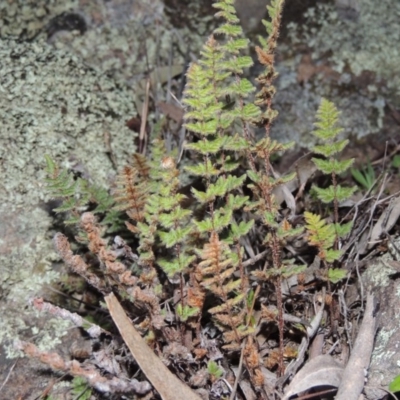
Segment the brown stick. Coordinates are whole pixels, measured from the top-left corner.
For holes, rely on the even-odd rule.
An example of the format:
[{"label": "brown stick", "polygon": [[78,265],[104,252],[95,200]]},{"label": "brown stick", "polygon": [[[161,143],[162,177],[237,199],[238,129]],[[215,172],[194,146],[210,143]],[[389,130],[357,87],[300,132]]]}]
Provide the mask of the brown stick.
[{"label": "brown stick", "polygon": [[202,400],[192,390],[175,376],[168,369],[147,345],[130,321],[116,297],[112,293],[104,297],[112,317],[132,355],[147,378],[158,392],[163,400],[174,400],[178,399],[193,400]]},{"label": "brown stick", "polygon": [[368,293],[364,317],[348,363],[343,373],[343,378],[341,382],[335,400],[357,400],[364,387],[365,377],[365,373],[370,363],[370,359],[373,348],[375,334],[376,332],[376,322],[374,300],[374,296],[372,293]]}]

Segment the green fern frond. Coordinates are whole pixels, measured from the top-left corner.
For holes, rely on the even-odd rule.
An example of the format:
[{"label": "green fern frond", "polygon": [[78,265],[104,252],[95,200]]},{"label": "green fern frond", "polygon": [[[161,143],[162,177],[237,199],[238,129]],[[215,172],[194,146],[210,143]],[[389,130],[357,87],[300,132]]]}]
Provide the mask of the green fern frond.
[{"label": "green fern frond", "polygon": [[187,272],[191,265],[195,260],[197,256],[181,253],[178,257],[171,259],[173,260],[159,259],[157,261],[158,264],[162,269],[169,277],[173,277],[175,275],[180,273]]},{"label": "green fern frond", "polygon": [[318,154],[324,155],[326,157],[330,157],[336,154],[341,152],[346,146],[349,142],[350,141],[346,139],[344,140],[340,140],[336,142],[327,144],[318,145],[314,146],[313,151]]},{"label": "green fern frond", "polygon": [[81,400],[88,400],[91,398],[92,394],[92,390],[88,384],[88,383],[85,378],[78,376],[72,380],[72,393],[75,398],[79,398]]},{"label": "green fern frond", "polygon": [[355,187],[344,187],[340,185],[334,186],[332,185],[327,188],[320,188],[316,186],[313,186],[312,189],[316,194],[318,199],[324,203],[328,204],[332,204],[335,200],[341,202],[347,199],[352,196],[352,194],[358,189]]},{"label": "green fern frond", "polygon": [[326,99],[322,99],[316,116],[317,122],[315,123],[316,129],[313,133],[318,138],[323,140],[323,144],[315,146],[314,151],[326,157],[326,159],[321,159],[313,158],[312,160],[319,171],[332,176],[332,185],[327,188],[313,188],[320,200],[325,203],[333,203],[335,211],[335,219],[338,219],[338,203],[347,199],[357,190],[355,186],[346,188],[337,184],[336,177],[349,169],[354,164],[354,159],[343,160],[341,161],[336,158],[339,152],[341,152],[348,143],[348,140],[338,140],[337,137],[342,131],[338,124],[340,114],[334,104]]},{"label": "green fern frond", "polygon": [[353,164],[354,163],[354,159],[340,161],[333,159],[324,160],[315,158],[311,159],[319,170],[325,174],[329,175],[333,173],[339,175],[343,173],[349,169]]},{"label": "green fern frond", "polygon": [[176,308],[176,312],[179,319],[183,322],[187,321],[190,318],[197,315],[200,311],[199,308],[195,307],[191,307],[187,305],[182,306],[182,305],[183,304],[179,303]]},{"label": "green fern frond", "polygon": [[[340,113],[334,104],[327,99],[323,98],[317,112],[316,118],[317,122],[314,124],[317,129],[314,130],[313,134],[325,142],[333,141],[343,130],[343,129],[337,126],[338,121],[339,119]],[[329,153],[321,153],[327,157],[330,157]]]},{"label": "green fern frond", "polygon": [[[336,283],[337,283],[343,279],[348,275],[348,271],[344,269],[336,268],[330,268],[328,272],[328,277],[329,281],[335,284]],[[336,259],[338,258],[333,258]]]},{"label": "green fern frond", "polygon": [[319,257],[328,263],[331,263],[336,260],[341,256],[341,251],[333,249],[337,237],[337,233],[335,224],[328,224],[318,215],[307,212],[305,212],[304,215],[306,223],[306,229],[308,236],[308,243],[313,246],[317,247],[319,250]]},{"label": "green fern frond", "polygon": [[208,372],[213,378],[215,380],[219,379],[223,374],[223,371],[214,360],[210,360],[207,365],[207,370]]},{"label": "green fern frond", "polygon": [[59,213],[63,212],[67,213],[67,217],[63,222],[68,225],[75,224],[79,224],[81,213],[87,209],[90,203],[97,204],[97,212],[107,213],[106,206],[113,203],[106,191],[98,186],[90,185],[85,179],[79,178],[75,178],[72,174],[65,170],[60,170],[53,159],[49,155],[45,155],[47,177],[45,180],[47,184],[47,190],[52,198],[62,199],[62,204],[52,211]]}]

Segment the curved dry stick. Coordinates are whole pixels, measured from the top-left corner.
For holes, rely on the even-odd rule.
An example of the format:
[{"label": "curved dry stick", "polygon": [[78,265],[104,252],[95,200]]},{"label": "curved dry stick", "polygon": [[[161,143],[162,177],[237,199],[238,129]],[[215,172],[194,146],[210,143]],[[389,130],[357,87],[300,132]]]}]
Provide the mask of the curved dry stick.
[{"label": "curved dry stick", "polygon": [[370,292],[367,296],[366,306],[363,320],[349,360],[343,374],[343,378],[340,384],[335,400],[357,400],[364,387],[365,379],[365,372],[369,365],[374,343],[374,339],[376,331],[376,321],[375,312],[374,295]]},{"label": "curved dry stick", "polygon": [[197,395],[186,385],[175,376],[168,369],[163,363],[148,346],[130,321],[116,297],[112,293],[104,297],[112,317],[125,342],[139,366],[148,379],[160,395],[163,400],[174,400],[178,399],[193,400],[201,400],[201,398]]}]

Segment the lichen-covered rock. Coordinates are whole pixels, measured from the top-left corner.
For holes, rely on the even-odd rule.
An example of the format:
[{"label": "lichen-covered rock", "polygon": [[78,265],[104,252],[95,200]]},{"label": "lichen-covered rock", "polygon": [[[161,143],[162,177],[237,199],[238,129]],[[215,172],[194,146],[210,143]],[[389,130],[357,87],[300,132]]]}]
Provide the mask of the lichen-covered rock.
[{"label": "lichen-covered rock", "polygon": [[[125,121],[134,115],[133,96],[127,89],[117,85],[110,79],[83,64],[78,57],[62,50],[56,50],[44,42],[24,42],[4,38],[0,42],[0,118],[1,122],[0,143],[1,175],[0,198],[0,267],[1,317],[0,326],[0,342],[7,342],[16,337],[17,332],[29,326],[34,326],[31,312],[27,308],[27,299],[58,276],[51,268],[51,261],[56,258],[47,232],[51,224],[50,215],[39,205],[48,199],[45,189],[44,154],[50,154],[61,165],[74,168],[92,181],[104,185],[116,172],[109,156],[105,138],[108,134],[111,138],[111,149],[117,164],[121,166],[127,162],[134,149],[134,133],[125,126]],[[43,346],[56,344],[61,330],[65,329],[65,324],[55,324],[52,318],[47,323],[55,325],[41,330]],[[11,346],[7,349],[12,356]]]},{"label": "lichen-covered rock", "polygon": [[374,348],[368,373],[368,382],[365,389],[366,396],[370,400],[377,400],[383,398],[387,393],[388,386],[393,379],[400,374],[400,354],[399,350],[400,334],[399,325],[400,327],[400,284],[397,278],[398,270],[396,266],[400,260],[400,254],[398,251],[400,244],[399,237],[393,243],[388,243],[389,251],[380,257],[371,260],[363,276],[363,283],[365,288],[372,288],[376,296],[379,306],[377,316],[378,328]]},{"label": "lichen-covered rock", "polygon": [[106,134],[111,136],[111,147],[118,165],[123,165],[134,151],[133,134],[125,125],[126,121],[135,114],[132,94],[126,89],[116,86],[113,81],[86,66],[76,57],[67,52],[53,49],[44,43],[18,42],[11,39],[0,41],[0,91],[0,119],[2,123],[0,156],[2,160],[3,175],[0,193],[0,203],[8,202],[12,208],[34,204],[44,199],[44,185],[43,156],[47,153],[65,165],[74,163],[85,165],[87,177],[104,184],[112,173],[113,167],[105,143]]},{"label": "lichen-covered rock", "polygon": [[[58,277],[53,262],[58,259],[52,247],[50,229],[53,222],[45,202],[50,199],[45,190],[44,154],[49,154],[61,167],[72,169],[94,183],[109,187],[118,168],[127,163],[134,150],[134,133],[126,125],[126,121],[137,115],[144,92],[139,81],[148,69],[156,68],[153,90],[159,89],[155,83],[166,82],[159,69],[174,71],[175,64],[182,73],[189,43],[184,37],[188,31],[174,32],[163,12],[162,1],[126,0],[114,0],[105,2],[45,0],[33,1],[17,0],[0,4],[0,168],[0,314],[0,341],[9,356],[17,355],[12,346],[12,341],[22,331],[31,332],[37,344],[43,348],[52,348],[67,326],[48,317],[43,320],[37,319],[28,305],[28,299],[42,291],[44,287]],[[190,42],[190,50],[197,51],[195,42],[201,44],[202,40],[198,37]]]},{"label": "lichen-covered rock", "polygon": [[306,22],[301,28],[299,33],[299,26],[293,32],[292,38],[309,44],[313,49],[315,59],[328,54],[329,58],[333,63],[335,69],[340,73],[348,69],[357,76],[367,70],[375,73],[378,81],[383,78],[387,87],[395,92],[400,100],[400,82],[398,60],[400,56],[400,50],[398,44],[400,40],[400,33],[397,28],[400,14],[400,3],[389,0],[384,0],[377,2],[373,0],[365,0],[361,2],[348,2],[354,3],[352,18],[342,12],[343,6],[337,10],[332,4],[319,4],[314,8],[310,8],[306,15]]},{"label": "lichen-covered rock", "polygon": [[[314,143],[312,135],[314,116],[321,97],[325,97],[333,101],[341,112],[340,124],[343,126],[345,135],[354,139],[360,139],[383,130],[384,124],[385,107],[387,103],[396,107],[400,100],[398,65],[400,33],[397,28],[400,9],[400,3],[387,0],[376,2],[372,0],[360,1],[357,9],[343,10],[343,7],[336,8],[334,4],[319,3],[314,7],[308,9],[301,23],[291,23],[288,27],[288,37],[282,38],[279,48],[279,54],[282,60],[277,66],[280,75],[277,82],[277,95],[274,102],[281,113],[271,133],[281,140],[294,140],[303,147],[312,147]],[[305,51],[309,59],[304,56]]]},{"label": "lichen-covered rock", "polygon": [[37,1],[35,0],[19,0],[15,1],[4,1],[0,2],[0,37],[4,38],[11,36],[18,37],[21,39],[29,39],[37,35],[40,30],[46,25],[51,18],[64,12],[74,10],[78,5],[78,0],[71,0],[62,2],[58,0]]}]

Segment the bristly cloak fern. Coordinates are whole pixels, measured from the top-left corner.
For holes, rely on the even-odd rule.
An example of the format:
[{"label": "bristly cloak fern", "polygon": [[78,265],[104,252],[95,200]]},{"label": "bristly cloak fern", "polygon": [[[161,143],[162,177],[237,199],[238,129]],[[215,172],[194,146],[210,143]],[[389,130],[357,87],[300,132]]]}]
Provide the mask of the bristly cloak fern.
[{"label": "bristly cloak fern", "polygon": [[[107,192],[96,191],[96,196],[88,184],[66,173],[60,173],[52,161],[48,160],[49,189],[65,199],[64,205],[57,210],[73,212],[75,222],[83,211],[97,203],[95,211],[107,214],[107,208],[116,213],[125,211],[129,218],[126,225],[133,235],[138,255],[137,264],[128,266],[119,262],[116,254],[109,252],[106,241],[97,239],[97,249],[93,247],[94,240],[89,241],[89,250],[107,257],[97,257],[107,268],[107,273],[116,275],[119,293],[146,305],[151,317],[141,324],[149,340],[154,340],[165,325],[164,312],[161,307],[167,295],[173,294],[174,304],[167,300],[165,308],[175,308],[175,313],[169,320],[177,323],[181,343],[188,330],[196,328],[198,343],[201,339],[200,326],[204,310],[211,314],[222,335],[222,346],[228,350],[242,351],[243,362],[254,385],[258,388],[264,383],[255,335],[257,323],[254,311],[261,301],[258,295],[273,283],[276,295],[277,311],[270,320],[261,312],[260,321],[277,321],[279,331],[278,370],[283,373],[284,340],[282,280],[298,273],[305,268],[296,261],[284,259],[287,239],[300,233],[304,228],[291,226],[290,218],[283,218],[273,194],[274,189],[292,179],[295,174],[279,177],[271,166],[271,157],[289,148],[292,144],[282,144],[270,138],[270,129],[278,114],[272,103],[275,93],[274,81],[276,77],[274,54],[279,34],[283,0],[272,0],[268,10],[272,21],[264,21],[269,37],[256,47],[258,59],[264,69],[257,79],[259,90],[242,75],[253,62],[244,52],[248,46],[236,15],[232,0],[224,0],[213,4],[222,23],[211,35],[204,47],[198,62],[191,64],[187,74],[187,84],[183,103],[186,107],[185,125],[189,135],[196,138],[184,148],[192,155],[185,171],[202,181],[203,186],[190,189],[195,204],[189,209],[182,205],[185,196],[180,191],[180,171],[172,153],[168,155],[161,135],[151,142],[151,153],[146,157],[136,154],[131,165],[122,170],[115,193],[116,206]],[[345,144],[333,140],[339,131],[336,127],[337,115],[327,102],[319,110],[316,134],[330,144],[315,147],[316,152],[325,156],[327,160],[313,160],[321,171],[332,174],[333,188],[315,190],[321,200],[339,202],[347,192],[335,183],[336,175],[349,166],[334,159],[333,155],[342,150]],[[341,253],[335,246],[337,239],[348,232],[347,225],[328,224],[318,215],[305,213],[308,243],[317,247],[323,262],[330,264],[339,258]],[[255,225],[262,237],[258,246],[265,249],[264,266],[247,271],[243,241]],[[93,216],[83,215],[88,234],[95,232],[101,238]],[[329,269],[328,279],[335,283],[342,277],[340,270]],[[258,139],[252,135],[251,126],[264,127],[265,135]],[[209,308],[205,308],[205,292],[218,303]],[[121,289],[122,285],[129,286],[129,292]],[[87,280],[98,278],[87,274]],[[198,218],[199,208],[203,218]]]},{"label": "bristly cloak fern", "polygon": [[52,198],[61,200],[62,204],[53,210],[58,213],[66,213],[66,217],[63,222],[68,225],[79,224],[81,214],[91,207],[94,214],[102,215],[102,219],[101,224],[107,226],[107,232],[115,232],[120,230],[122,225],[122,214],[114,208],[115,201],[113,196],[104,188],[98,185],[91,184],[86,180],[80,177],[74,177],[72,173],[60,169],[49,155],[45,155],[47,178],[46,177],[47,190]]},{"label": "bristly cloak fern", "polygon": [[[242,266],[243,252],[239,244],[240,238],[248,233],[253,224],[253,220],[237,224],[233,216],[237,210],[242,210],[248,200],[248,196],[243,196],[241,189],[247,176],[238,174],[239,163],[236,161],[235,152],[245,152],[249,143],[238,134],[232,134],[236,128],[259,116],[259,110],[251,102],[244,106],[244,101],[255,89],[249,81],[241,77],[244,69],[252,65],[251,58],[240,53],[248,47],[248,40],[245,39],[233,6],[233,0],[216,2],[213,6],[219,10],[215,15],[224,21],[209,39],[203,49],[201,59],[190,66],[187,76],[187,84],[183,103],[187,106],[186,119],[186,128],[195,133],[199,138],[198,142],[187,145],[187,149],[199,155],[199,161],[196,165],[187,167],[188,173],[204,178],[205,190],[192,190],[193,195],[199,204],[206,206],[208,210],[208,216],[200,221],[193,221],[199,233],[209,237],[202,251],[196,251],[202,260],[198,266],[200,284],[222,300],[223,304],[210,310],[218,324],[224,332],[224,337],[227,347],[239,349],[242,339],[251,333],[251,329],[245,326],[245,315],[246,279]],[[236,101],[233,109],[225,108],[224,100],[228,96]],[[236,279],[234,275],[236,270],[240,270],[240,278]],[[234,243],[235,247],[231,250],[229,245]],[[217,34],[220,40],[215,39]]]},{"label": "bristly cloak fern", "polygon": [[[306,227],[310,244],[316,246],[319,250],[319,256],[327,267],[326,263],[330,264],[339,259],[342,253],[338,249],[338,243],[339,239],[347,235],[350,231],[352,226],[351,222],[343,224],[339,224],[339,217],[338,208],[339,202],[349,198],[355,191],[357,187],[343,187],[337,183],[337,176],[349,169],[353,163],[354,159],[339,161],[337,156],[345,147],[348,143],[348,139],[338,140],[338,137],[343,130],[338,126],[339,112],[333,103],[323,98],[317,113],[317,119],[314,135],[318,138],[323,141],[323,144],[314,146],[314,152],[325,157],[325,159],[315,158],[312,159],[318,170],[331,176],[332,184],[327,188],[321,188],[314,185],[313,189],[319,199],[324,203],[333,203],[335,224],[329,224],[323,221],[320,216],[307,212],[305,213]],[[328,278],[332,283],[336,283],[345,277],[348,272],[345,270],[329,268],[328,273]]]}]

